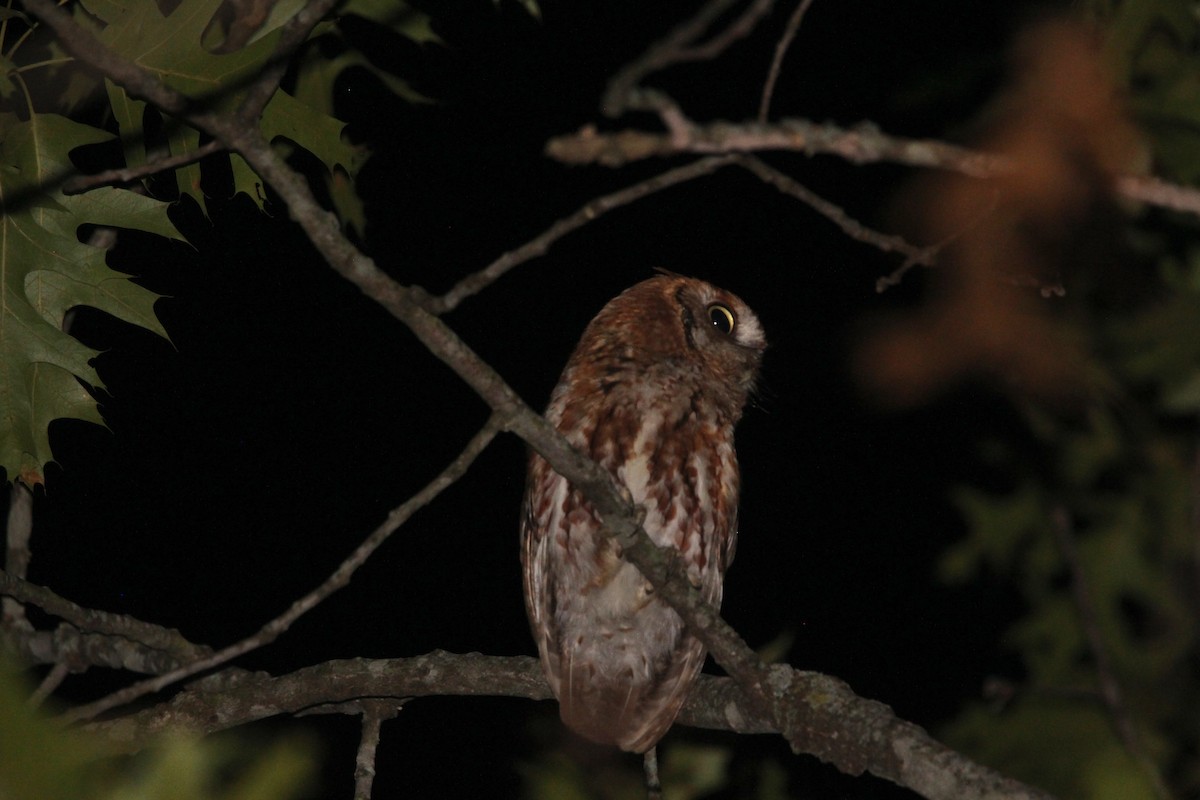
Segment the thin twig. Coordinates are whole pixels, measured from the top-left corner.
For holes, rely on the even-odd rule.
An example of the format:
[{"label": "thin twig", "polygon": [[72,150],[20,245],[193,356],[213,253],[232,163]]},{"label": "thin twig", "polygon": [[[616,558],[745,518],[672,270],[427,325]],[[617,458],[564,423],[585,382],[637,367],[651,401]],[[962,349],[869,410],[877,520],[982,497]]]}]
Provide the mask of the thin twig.
[{"label": "thin twig", "polygon": [[57,662],[47,674],[36,689],[27,699],[27,705],[31,708],[38,708],[59,686],[71,671],[70,666],[65,662]]},{"label": "thin twig", "polygon": [[347,585],[354,573],[394,531],[461,477],[475,459],[494,438],[499,429],[497,419],[493,416],[471,440],[463,451],[431,482],[391,512],[385,520],[318,586],[292,604],[287,611],[270,621],[254,634],[209,656],[157,677],[139,682],[86,705],[72,709],[64,716],[71,721],[89,719],[105,711],[161,689],[178,681],[222,664],[267,644],[279,637],[297,620],[332,594]]},{"label": "thin twig", "polygon": [[139,166],[106,170],[98,173],[78,176],[68,180],[63,184],[62,191],[68,195],[79,194],[100,186],[131,183],[156,174],[191,164],[213,153],[223,150],[224,146],[216,140],[211,140],[195,150],[180,154],[155,158]]},{"label": "thin twig", "polygon": [[886,252],[898,252],[906,256],[906,261],[928,265],[934,263],[935,249],[914,246],[899,236],[883,233],[866,226],[846,213],[844,209],[821,197],[787,175],[753,156],[738,156],[737,163],[780,191],[803,202],[834,223],[850,238],[872,245]]},{"label": "thin twig", "polygon": [[775,0],[754,0],[725,30],[709,39],[705,44],[679,49],[673,63],[680,63],[690,61],[701,61],[714,59],[726,50],[735,42],[749,35],[761,19],[766,16],[774,5]]},{"label": "thin twig", "polygon": [[647,800],[661,800],[662,792],[657,753],[657,746],[653,746],[644,753],[643,762],[644,782],[647,796]]},{"label": "thin twig", "polygon": [[606,116],[617,117],[630,107],[633,93],[644,77],[673,63],[682,49],[698,38],[723,14],[738,0],[708,0],[691,19],[676,26],[666,36],[654,43],[638,58],[628,64],[613,77],[609,83],[602,102],[602,111]]},{"label": "thin twig", "polygon": [[[996,210],[1000,197],[999,191],[992,191],[987,202],[971,218],[964,226],[924,249],[930,256],[931,262],[921,262],[930,267],[944,249],[973,231]],[[882,293],[901,283],[905,275],[920,262],[911,258],[907,258],[899,267],[887,275],[877,279],[875,289],[876,293]],[[1039,282],[1037,286],[1045,297],[1051,296],[1046,292],[1053,291]],[[1065,294],[1065,289],[1060,290]]]},{"label": "thin twig", "polygon": [[[663,95],[655,91],[639,89],[639,85],[646,76],[672,64],[704,57],[712,58],[738,36],[717,35],[710,45],[692,50],[687,49],[738,1],[736,0],[709,0],[692,18],[672,29],[665,37],[654,43],[640,56],[617,73],[610,82],[602,101],[602,112],[608,117],[616,117],[631,109],[660,111]],[[748,22],[751,26],[772,4],[756,2],[747,13],[742,15],[730,28],[739,29]],[[765,5],[760,14],[756,11],[760,5]]]},{"label": "thin twig", "polygon": [[1083,562],[1075,539],[1073,522],[1069,510],[1059,505],[1052,512],[1052,528],[1057,546],[1070,574],[1072,597],[1089,650],[1095,663],[1101,698],[1121,745],[1132,758],[1141,765],[1151,778],[1160,800],[1167,800],[1170,795],[1157,768],[1142,750],[1137,732],[1121,686],[1104,640]]},{"label": "thin twig", "polygon": [[812,0],[802,0],[788,20],[784,33],[776,47],[763,90],[757,120],[766,123],[775,85],[780,73],[783,60],[795,37]]},{"label": "thin twig", "polygon": [[660,191],[701,176],[707,175],[731,163],[733,157],[709,157],[665,172],[615,192],[592,199],[572,214],[557,221],[542,233],[519,247],[504,253],[485,268],[464,278],[443,295],[422,300],[422,304],[430,313],[441,314],[453,310],[463,301],[481,291],[516,266],[544,254],[558,240],[609,212]]},{"label": "thin twig", "polygon": [[183,661],[193,660],[211,654],[211,648],[191,643],[176,630],[140,620],[131,616],[82,607],[47,588],[27,581],[0,569],[0,594],[37,607],[70,623],[82,632],[98,633],[133,641],[152,649],[161,651]]},{"label": "thin twig", "polygon": [[362,702],[362,716],[360,742],[356,755],[354,775],[355,779],[354,800],[370,800],[376,771],[375,760],[383,721],[395,717],[399,710],[396,701],[375,700]]},{"label": "thin twig", "polygon": [[[10,490],[10,504],[6,521],[6,540],[5,571],[24,579],[31,557],[30,542],[32,531],[32,490],[19,479],[13,480]],[[16,599],[4,596],[0,605],[0,629],[10,629],[33,630],[25,615],[24,609]]]},{"label": "thin twig", "polygon": [[259,116],[277,90],[280,82],[286,72],[291,55],[307,40],[313,29],[341,0],[310,0],[283,25],[274,51],[265,67],[251,85],[237,112],[238,118],[256,123]]},{"label": "thin twig", "polygon": [[1151,176],[1136,176],[1128,175],[1118,177],[1116,181],[1116,189],[1121,196],[1150,205],[1200,216],[1200,190],[1167,182],[1159,178]]}]

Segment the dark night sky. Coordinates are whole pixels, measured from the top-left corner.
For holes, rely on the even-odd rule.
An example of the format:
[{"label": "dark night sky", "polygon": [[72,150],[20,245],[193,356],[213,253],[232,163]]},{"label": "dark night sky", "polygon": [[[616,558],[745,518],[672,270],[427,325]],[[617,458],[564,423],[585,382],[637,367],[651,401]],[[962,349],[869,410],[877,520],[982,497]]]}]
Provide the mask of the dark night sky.
[{"label": "dark night sky", "polygon": [[[325,577],[386,513],[440,471],[486,417],[486,408],[400,326],[323,266],[279,207],[261,217],[243,198],[213,203],[211,223],[186,203],[175,210],[195,248],[125,233],[109,261],[167,297],[157,305],[172,344],[83,310],[76,335],[105,352],[96,363],[112,395],[102,401],[111,432],[74,422],[55,423],[56,466],[37,500],[32,578],[81,603],[176,627],[193,640],[220,646],[247,635]],[[533,406],[541,408],[581,330],[605,301],[660,267],[709,279],[738,293],[759,313],[770,339],[762,396],[738,430],[744,489],[738,557],[726,581],[724,615],[755,647],[790,632],[790,663],[836,675],[915,722],[936,727],[992,673],[1013,674],[1017,664],[996,643],[1017,605],[1001,586],[947,589],[932,577],[936,557],[963,532],[946,490],[965,480],[985,480],[977,450],[983,437],[1013,435],[1016,425],[1002,400],[966,386],[922,409],[884,414],[862,400],[846,374],[851,332],[864,314],[919,298],[920,276],[880,299],[872,286],[898,262],[848,239],[816,214],[744,174],[728,171],[619,210],[564,240],[446,318]],[[646,118],[603,123],[596,108],[607,78],[689,12],[684,3],[545,2],[540,24],[510,5],[481,1],[430,5],[445,46],[414,46],[355,28],[350,32],[439,104],[407,107],[361,74],[340,83],[341,107],[355,135],[376,150],[359,182],[370,219],[364,248],[395,277],[439,292],[591,199],[664,169],[666,162],[641,163],[622,169],[564,167],[540,155],[546,139],[589,123],[648,125]],[[494,443],[460,483],[398,532],[344,589],[240,667],[283,672],[331,658],[404,656],[439,648],[500,654],[534,654],[521,600],[516,519],[523,478],[523,446],[507,436]],[[1035,5],[1009,3],[815,3],[785,65],[774,113],[851,124],[865,119],[906,135],[948,135],[962,128],[1003,75],[1002,47]],[[495,796],[516,796],[519,777],[513,765],[538,747],[527,718],[553,715],[551,704],[452,698],[414,702],[384,730],[377,796],[463,796],[482,780]],[[715,63],[677,67],[656,78],[697,119],[752,117],[772,48],[793,5],[784,3],[756,34]],[[891,203],[911,171],[777,155],[770,161],[867,222],[886,226]],[[844,778],[810,758],[793,759],[776,738],[709,736],[734,746],[745,763],[768,754],[795,765],[791,792],[806,797],[908,797],[875,781]],[[331,796],[349,796],[355,721],[330,719],[302,724],[324,732]],[[67,682],[67,694],[93,696],[119,679],[102,675]]]}]

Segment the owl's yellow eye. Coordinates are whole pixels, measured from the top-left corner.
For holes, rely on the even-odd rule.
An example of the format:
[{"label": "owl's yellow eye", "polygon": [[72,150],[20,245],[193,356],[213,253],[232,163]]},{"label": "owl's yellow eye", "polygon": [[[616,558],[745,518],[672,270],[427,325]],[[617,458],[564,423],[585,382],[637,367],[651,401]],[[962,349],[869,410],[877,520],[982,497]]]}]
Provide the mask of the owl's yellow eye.
[{"label": "owl's yellow eye", "polygon": [[708,307],[708,311],[712,324],[717,330],[726,335],[731,335],[735,328],[735,317],[732,311],[725,306],[718,304],[713,304]]}]

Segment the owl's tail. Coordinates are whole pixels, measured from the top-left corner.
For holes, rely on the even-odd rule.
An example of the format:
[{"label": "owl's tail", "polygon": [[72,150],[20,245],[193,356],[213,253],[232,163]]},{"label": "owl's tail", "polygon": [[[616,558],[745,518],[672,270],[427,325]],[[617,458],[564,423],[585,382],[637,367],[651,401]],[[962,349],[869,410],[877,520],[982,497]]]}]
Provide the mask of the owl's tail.
[{"label": "owl's tail", "polygon": [[588,684],[575,686],[568,693],[566,685],[560,700],[560,716],[567,726],[584,737],[601,744],[614,745],[628,752],[643,753],[655,745],[667,731],[677,715],[687,692],[665,693],[661,684],[656,687],[628,683],[618,685]]},{"label": "owl's tail", "polygon": [[644,753],[659,741],[674,721],[694,683],[704,659],[704,651],[699,642],[686,636],[660,669],[652,669],[635,677],[632,670],[622,670],[616,674],[596,670],[596,661],[564,658],[559,681],[552,681],[560,702],[560,715],[566,725],[581,735],[598,743],[614,745],[628,752]]}]

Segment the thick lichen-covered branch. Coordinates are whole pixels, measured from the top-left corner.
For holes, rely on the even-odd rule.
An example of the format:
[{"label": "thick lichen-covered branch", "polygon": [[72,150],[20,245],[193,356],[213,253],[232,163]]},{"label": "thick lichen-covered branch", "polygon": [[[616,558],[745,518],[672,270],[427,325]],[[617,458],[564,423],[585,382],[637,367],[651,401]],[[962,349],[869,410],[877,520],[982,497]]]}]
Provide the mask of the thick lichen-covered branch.
[{"label": "thick lichen-covered branch", "polygon": [[[231,670],[193,684],[170,701],[112,721],[93,723],[86,727],[104,734],[124,751],[135,751],[167,733],[209,734],[273,716],[348,704],[356,708],[374,700],[389,708],[407,699],[442,696],[493,696],[543,700],[553,697],[536,659],[524,656],[506,657],[436,651],[418,657],[380,660],[358,659],[326,662],[280,676]],[[768,671],[768,689],[788,718],[789,740],[796,752],[809,752],[853,774],[868,770],[934,798],[1011,798],[1015,800],[1044,800],[1047,795],[999,776],[941,745],[920,728],[897,718],[886,705],[858,697],[845,683],[825,675],[774,665]],[[735,679],[703,675],[680,713],[679,724],[746,734],[778,733],[773,721],[756,713],[753,700]]]}]

